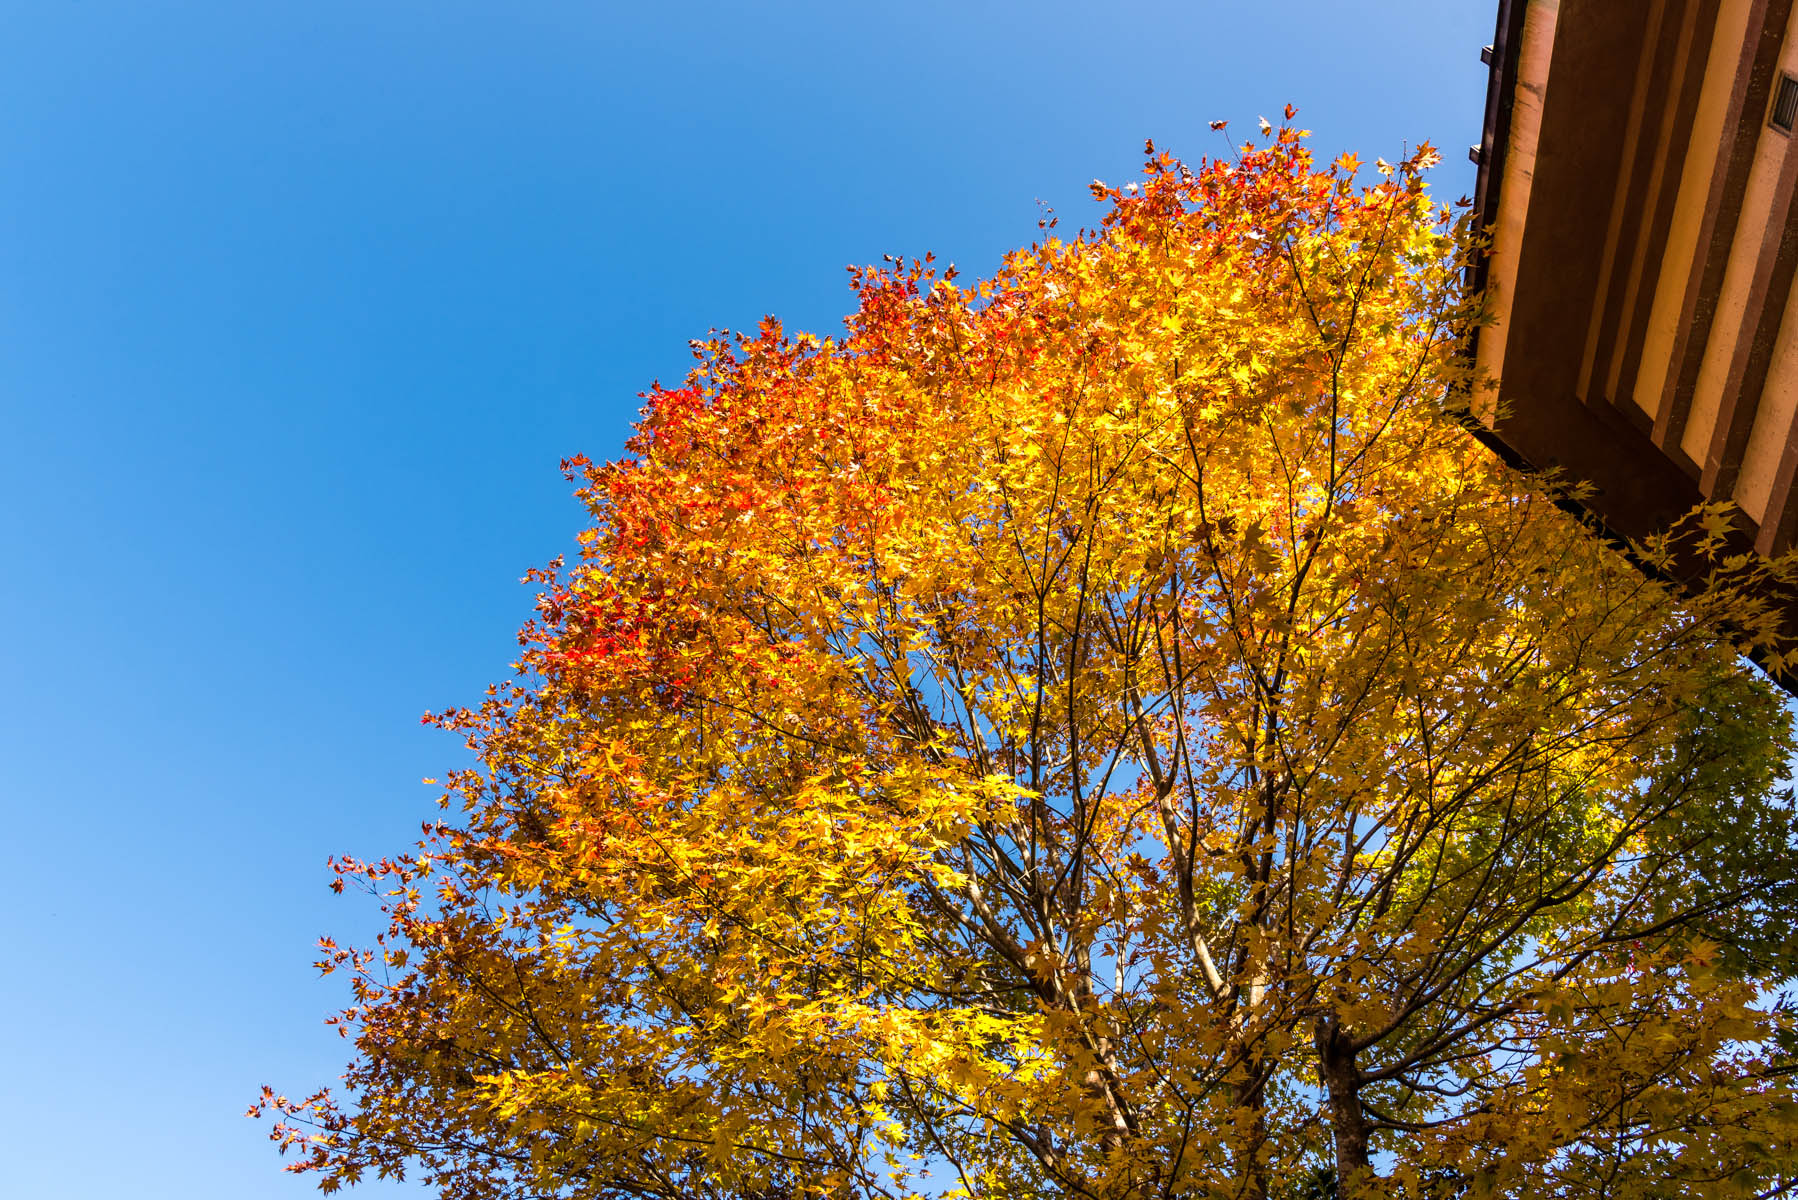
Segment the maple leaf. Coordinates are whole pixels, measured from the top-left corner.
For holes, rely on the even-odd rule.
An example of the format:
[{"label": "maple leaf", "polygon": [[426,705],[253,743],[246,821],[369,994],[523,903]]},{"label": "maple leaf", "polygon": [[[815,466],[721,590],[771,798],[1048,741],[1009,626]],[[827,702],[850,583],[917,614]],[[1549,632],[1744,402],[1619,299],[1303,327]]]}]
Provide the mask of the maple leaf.
[{"label": "maple leaf", "polygon": [[[1449,408],[1470,382],[1451,332],[1478,320],[1459,283],[1467,230],[1434,208],[1418,177],[1428,148],[1357,185],[1352,154],[1320,169],[1291,125],[1235,158],[1191,167],[1157,156],[1134,191],[1093,185],[1107,213],[1095,234],[1014,254],[994,278],[963,288],[924,259],[853,271],[857,310],[837,341],[787,333],[772,317],[742,338],[710,337],[681,388],[652,389],[626,459],[566,464],[592,520],[578,564],[532,575],[545,589],[516,677],[476,707],[426,718],[467,738],[479,768],[457,772],[415,855],[332,868],[387,906],[378,953],[322,942],[321,967],[350,979],[348,1100],[264,1094],[253,1110],[324,1190],[413,1169],[451,1200],[540,1197],[1299,1196],[1776,1194],[1798,1171],[1790,1013],[1765,1001],[1798,969],[1785,918],[1798,894],[1792,800],[1778,785],[1794,746],[1789,715],[1733,643],[1788,653],[1754,596],[1761,560],[1725,557],[1692,593],[1662,588],[1562,509],[1562,495],[1491,457]],[[1706,509],[1677,536],[1719,544],[1730,514]]]}]

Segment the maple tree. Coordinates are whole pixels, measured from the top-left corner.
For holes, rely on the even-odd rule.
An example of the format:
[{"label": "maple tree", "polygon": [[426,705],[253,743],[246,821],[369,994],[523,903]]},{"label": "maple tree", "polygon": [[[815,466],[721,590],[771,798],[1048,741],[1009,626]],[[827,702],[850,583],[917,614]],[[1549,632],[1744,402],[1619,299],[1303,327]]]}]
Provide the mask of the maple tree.
[{"label": "maple tree", "polygon": [[1150,149],[1143,183],[1095,190],[1108,207],[1100,229],[1014,253],[993,280],[965,287],[920,261],[855,272],[858,310],[835,341],[780,330],[706,342],[684,387],[653,390],[625,460],[569,464],[592,518],[579,563],[532,573],[543,589],[514,680],[435,722],[466,735],[480,765],[457,774],[415,854],[335,868],[383,897],[392,926],[366,951],[326,946],[322,967],[351,973],[349,1100],[263,1096],[277,1139],[325,1188],[411,1170],[450,1197],[1260,1197],[1318,1195],[1769,1196],[1798,1185],[1794,1026],[1778,990],[1795,973],[1793,801],[1778,785],[1794,743],[1785,708],[1740,651],[1784,665],[1777,615],[1757,585],[1791,566],[1725,554],[1726,511],[1703,510],[1680,535],[1714,562],[1696,588],[1665,587],[1566,512],[1552,480],[1522,478],[1483,448],[1454,414],[1472,386],[1456,340],[1477,314],[1458,286],[1465,225],[1422,186],[1430,150],[1367,175],[1352,157],[1317,165],[1290,124],[1196,168]]}]

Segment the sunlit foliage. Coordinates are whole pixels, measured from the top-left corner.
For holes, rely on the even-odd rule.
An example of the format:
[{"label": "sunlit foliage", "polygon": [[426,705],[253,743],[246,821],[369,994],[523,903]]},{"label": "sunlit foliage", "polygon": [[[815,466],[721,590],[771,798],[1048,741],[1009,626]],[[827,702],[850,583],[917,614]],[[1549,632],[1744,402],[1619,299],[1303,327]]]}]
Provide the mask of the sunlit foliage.
[{"label": "sunlit foliage", "polygon": [[626,459],[569,465],[591,517],[580,563],[534,574],[543,592],[514,681],[436,722],[465,734],[481,765],[450,780],[446,818],[411,856],[337,868],[385,897],[393,923],[381,945],[323,959],[354,977],[347,1097],[269,1098],[280,1140],[325,1187],[405,1170],[454,1197],[786,1197],[1755,1196],[1793,1185],[1792,1028],[1777,991],[1792,972],[1793,807],[1778,785],[1793,746],[1787,712],[1740,650],[1781,651],[1754,579],[1783,568],[1720,555],[1723,513],[1699,513],[1683,536],[1717,563],[1696,592],[1669,591],[1485,449],[1453,415],[1471,392],[1457,342],[1474,316],[1457,286],[1465,230],[1422,186],[1430,150],[1397,165],[1317,164],[1289,126],[1193,168],[1151,148],[1142,183],[1095,190],[1108,207],[1101,229],[1016,252],[993,280],[966,287],[918,262],[856,273],[858,309],[837,341],[781,331],[704,343],[683,387],[652,391]]}]

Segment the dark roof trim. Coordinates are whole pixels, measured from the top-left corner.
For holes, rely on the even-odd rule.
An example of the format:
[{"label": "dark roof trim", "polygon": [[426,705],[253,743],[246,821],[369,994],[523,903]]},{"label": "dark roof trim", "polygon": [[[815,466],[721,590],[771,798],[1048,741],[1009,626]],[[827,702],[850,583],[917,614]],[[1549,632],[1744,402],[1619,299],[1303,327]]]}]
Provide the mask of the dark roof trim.
[{"label": "dark roof trim", "polygon": [[[1518,59],[1521,47],[1523,19],[1528,0],[1499,0],[1494,38],[1490,48],[1487,92],[1473,205],[1475,228],[1488,231],[1498,217],[1498,202],[1508,147]],[[1483,252],[1469,264],[1466,282],[1471,293],[1483,292],[1487,282],[1488,254]],[[1468,355],[1473,354],[1478,334],[1477,328],[1469,338]]]}]

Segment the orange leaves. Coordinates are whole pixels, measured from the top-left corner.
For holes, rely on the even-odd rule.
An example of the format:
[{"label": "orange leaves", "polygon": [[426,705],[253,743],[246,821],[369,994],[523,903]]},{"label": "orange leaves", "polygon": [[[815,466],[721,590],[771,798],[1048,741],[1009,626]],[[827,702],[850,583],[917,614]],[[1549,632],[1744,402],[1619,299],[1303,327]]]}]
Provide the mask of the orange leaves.
[{"label": "orange leaves", "polygon": [[[1705,1120],[1775,1131],[1789,1093],[1745,1047],[1774,1029],[1733,973],[1784,952],[1750,897],[1777,883],[1751,848],[1789,826],[1772,786],[1789,734],[1707,625],[1737,604],[1729,587],[1683,602],[1653,585],[1484,452],[1442,408],[1465,382],[1452,338],[1472,312],[1458,288],[1454,214],[1434,210],[1419,180],[1428,149],[1360,185],[1354,155],[1319,169],[1289,122],[1229,159],[1187,165],[1148,144],[1141,181],[1097,192],[1108,207],[1099,230],[1015,252],[994,278],[964,289],[923,259],[852,271],[857,306],[840,341],[760,329],[695,345],[696,368],[678,388],[652,388],[624,462],[565,462],[591,517],[578,564],[546,568],[519,678],[431,721],[465,735],[479,765],[449,777],[457,823],[429,826],[415,856],[332,865],[389,906],[379,962],[326,943],[322,965],[354,976],[349,1111],[295,1108],[329,1131],[303,1162],[329,1184],[419,1163],[456,1200],[547,1195],[888,1196],[940,1192],[952,1174],[993,1195],[1220,1196],[1393,1164],[1387,1191],[1539,1187],[1604,1148],[1604,1088],[1637,1085],[1630,1047],[1715,1091],[1712,1111],[1662,1089],[1641,1091],[1642,1129],[1701,1145],[1716,1179],[1753,1160]],[[1562,1061],[1576,1050],[1603,1073],[1576,1085]],[[1752,955],[1705,932],[1728,920]]]}]

